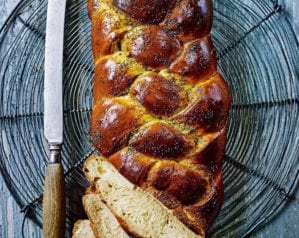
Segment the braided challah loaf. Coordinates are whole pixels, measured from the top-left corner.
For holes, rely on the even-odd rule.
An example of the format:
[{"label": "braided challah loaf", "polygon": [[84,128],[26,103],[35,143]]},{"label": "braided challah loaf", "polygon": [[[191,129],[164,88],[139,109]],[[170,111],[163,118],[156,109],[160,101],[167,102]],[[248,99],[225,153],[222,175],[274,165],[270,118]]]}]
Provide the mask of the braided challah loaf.
[{"label": "braided challah loaf", "polygon": [[155,196],[167,207],[173,211],[177,218],[198,234],[204,235],[217,215],[223,199],[223,191],[221,167],[226,143],[227,122],[231,100],[230,91],[226,83],[217,71],[216,56],[210,34],[213,15],[213,0],[90,0],[88,5],[89,13],[92,23],[92,43],[95,65],[94,88],[94,107],[91,119],[90,133],[93,145],[104,156],[129,180]]}]

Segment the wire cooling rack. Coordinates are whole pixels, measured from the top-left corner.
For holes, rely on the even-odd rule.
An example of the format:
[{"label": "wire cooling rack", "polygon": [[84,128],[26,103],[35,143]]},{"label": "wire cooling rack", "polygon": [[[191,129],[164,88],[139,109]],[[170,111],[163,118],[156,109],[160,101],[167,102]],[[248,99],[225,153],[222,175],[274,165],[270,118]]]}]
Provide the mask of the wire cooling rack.
[{"label": "wire cooling rack", "polygon": [[[230,119],[227,150],[223,169],[224,173],[225,195],[224,203],[220,214],[209,234],[213,237],[246,237],[269,221],[282,210],[287,201],[294,198],[293,194],[298,181],[299,129],[299,64],[298,41],[287,19],[284,10],[276,1],[264,0],[214,0],[215,15],[212,34],[219,58],[218,67],[230,85],[233,93],[233,102]],[[45,167],[47,159],[47,145],[43,137],[43,82],[44,46],[47,2],[42,0],[24,0],[17,6],[0,31],[0,98],[0,167],[7,184],[19,205],[40,226],[42,222],[41,213],[41,201]],[[64,77],[64,117],[65,123],[63,157],[63,164],[66,172],[67,194],[67,217],[68,237],[74,220],[84,217],[82,211],[81,198],[87,185],[81,171],[82,163],[94,150],[89,141],[88,133],[90,112],[92,107],[92,90],[93,64],[90,43],[90,24],[87,14],[85,0],[73,0],[68,2],[65,30]]]}]

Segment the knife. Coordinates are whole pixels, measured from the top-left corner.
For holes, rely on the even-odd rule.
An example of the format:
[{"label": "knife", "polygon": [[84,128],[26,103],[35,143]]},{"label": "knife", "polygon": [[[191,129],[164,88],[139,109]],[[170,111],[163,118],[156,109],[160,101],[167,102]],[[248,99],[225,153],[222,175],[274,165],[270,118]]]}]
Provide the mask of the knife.
[{"label": "knife", "polygon": [[63,140],[63,56],[64,34],[64,28],[66,5],[66,0],[48,0],[46,30],[45,59],[44,99],[44,133],[49,145],[50,155],[49,162],[46,168],[43,199],[43,233],[45,238],[60,238],[65,236],[65,185],[63,168],[61,164],[61,152]]}]

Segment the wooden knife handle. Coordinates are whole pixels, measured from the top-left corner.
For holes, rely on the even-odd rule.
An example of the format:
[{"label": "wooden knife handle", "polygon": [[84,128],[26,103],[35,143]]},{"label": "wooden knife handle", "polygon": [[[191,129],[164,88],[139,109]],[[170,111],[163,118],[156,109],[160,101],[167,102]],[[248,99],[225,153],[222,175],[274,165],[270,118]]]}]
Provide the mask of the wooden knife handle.
[{"label": "wooden knife handle", "polygon": [[63,238],[65,235],[65,208],[66,204],[65,195],[65,185],[63,169],[62,165],[59,163],[50,163],[46,169],[45,181],[43,199],[43,230],[44,238]]}]

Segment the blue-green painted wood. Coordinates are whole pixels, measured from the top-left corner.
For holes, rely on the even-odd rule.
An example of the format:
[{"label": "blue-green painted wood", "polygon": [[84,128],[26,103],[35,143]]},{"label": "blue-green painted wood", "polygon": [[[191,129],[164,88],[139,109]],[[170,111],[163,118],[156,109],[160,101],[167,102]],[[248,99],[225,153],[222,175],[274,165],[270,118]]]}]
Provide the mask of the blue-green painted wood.
[{"label": "blue-green painted wood", "polygon": [[[21,211],[14,199],[10,194],[9,190],[2,177],[0,175],[0,238],[11,238],[15,237],[17,238],[21,237],[21,225],[23,218],[23,214],[19,212]],[[267,237],[272,238],[286,237],[295,238],[299,237],[299,228],[298,224],[299,216],[299,209],[298,198],[288,204],[282,213],[262,229],[255,233],[252,237],[261,238]],[[299,0],[286,0],[284,1],[280,0],[280,3],[284,4],[287,10],[289,18],[293,25],[298,37],[299,33],[299,18],[298,14],[299,4]],[[0,0],[0,27],[8,15],[19,1],[20,0]],[[26,237],[41,237],[41,229],[28,219],[25,226],[25,231]],[[297,189],[296,197],[299,198],[299,190]]]}]

